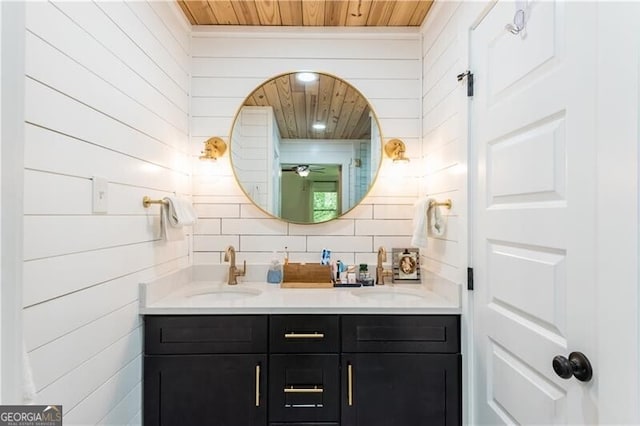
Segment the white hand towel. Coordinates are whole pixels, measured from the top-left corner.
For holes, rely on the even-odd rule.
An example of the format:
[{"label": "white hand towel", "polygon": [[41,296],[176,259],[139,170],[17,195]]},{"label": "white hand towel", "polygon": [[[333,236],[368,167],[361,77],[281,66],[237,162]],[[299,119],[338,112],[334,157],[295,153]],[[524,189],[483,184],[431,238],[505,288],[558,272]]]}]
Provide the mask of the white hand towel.
[{"label": "white hand towel", "polygon": [[169,212],[168,217],[170,225],[176,227],[181,227],[185,225],[191,225],[195,223],[197,219],[197,215],[190,202],[176,197],[165,197],[164,200]]},{"label": "white hand towel", "polygon": [[179,227],[171,225],[171,222],[169,218],[170,214],[168,205],[162,205],[160,218],[161,224],[161,238],[166,241],[170,241],[183,240],[185,236],[184,231],[182,226]]},{"label": "white hand towel", "polygon": [[429,200],[422,198],[417,200],[414,205],[413,228],[411,243],[411,247],[426,248],[427,246],[427,213]]},{"label": "white hand towel", "polygon": [[161,224],[162,238],[168,241],[179,240],[184,239],[184,235],[183,226],[193,225],[197,220],[197,214],[189,202],[176,197],[166,197],[162,200],[166,203],[162,205],[161,214]]},{"label": "white hand towel", "polygon": [[444,235],[445,231],[445,224],[441,214],[440,208],[437,204],[437,201],[434,199],[429,199],[428,210],[428,227],[432,235],[436,236],[440,236]]}]

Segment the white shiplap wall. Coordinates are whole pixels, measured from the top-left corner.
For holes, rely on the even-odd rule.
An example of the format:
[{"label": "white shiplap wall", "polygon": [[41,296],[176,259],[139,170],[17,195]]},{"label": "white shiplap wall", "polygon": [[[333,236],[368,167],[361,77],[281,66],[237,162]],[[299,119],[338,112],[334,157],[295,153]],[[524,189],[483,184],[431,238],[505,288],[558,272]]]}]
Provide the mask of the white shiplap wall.
[{"label": "white shiplap wall", "polygon": [[[159,208],[143,209],[141,201],[145,194],[157,199],[173,192],[187,197],[191,196],[189,150],[190,30],[169,2],[27,2],[26,7],[24,222],[24,260],[23,311],[24,339],[40,404],[63,404],[66,424],[123,424],[140,422],[141,392],[141,323],[138,314],[138,283],[189,264],[189,239],[168,243],[159,239]],[[101,176],[108,180],[108,213],[92,214],[92,176]]]},{"label": "white shiplap wall", "polygon": [[261,28],[259,32],[240,30],[210,30],[196,28],[192,40],[193,70],[192,93],[192,155],[202,150],[202,142],[213,135],[228,139],[234,116],[247,95],[266,80],[278,74],[299,70],[321,71],[343,78],[363,93],[370,102],[379,119],[384,140],[395,137],[406,141],[408,155],[414,159],[410,167],[402,170],[386,162],[373,189],[363,203],[339,220],[317,225],[294,225],[267,217],[252,205],[239,188],[230,169],[228,155],[215,164],[196,164],[194,171],[194,202],[200,218],[194,232],[194,264],[222,263],[222,252],[230,243],[237,248],[239,261],[264,264],[270,262],[272,250],[283,250],[287,245],[292,261],[318,261],[322,247],[333,249],[333,258],[350,263],[376,263],[375,250],[381,245],[387,248],[408,246],[410,241],[412,208],[418,194],[418,173],[420,153],[420,93],[421,81],[420,34],[415,30],[402,31],[377,29],[373,31],[336,29],[311,30]]},{"label": "white shiplap wall", "polygon": [[452,282],[459,284],[466,281],[467,250],[467,102],[465,82],[457,82],[456,75],[466,70],[468,65],[465,35],[462,24],[462,15],[467,16],[469,7],[459,2],[436,2],[423,26],[423,117],[422,134],[424,173],[423,186],[428,196],[439,200],[452,199],[453,209],[440,208],[445,216],[447,231],[442,237],[429,237],[429,247],[424,262],[428,270]]},{"label": "white shiplap wall", "polygon": [[[439,200],[452,199],[452,210],[441,208],[446,224],[446,233],[441,237],[429,237],[428,242],[430,249],[424,254],[423,263],[429,272],[445,279],[460,289],[466,277],[467,255],[467,130],[467,105],[465,84],[457,82],[456,75],[464,71],[467,63],[462,28],[459,15],[465,7],[461,2],[436,2],[422,26],[423,41],[422,62],[422,145],[424,172],[422,183],[424,191],[428,196]],[[463,369],[471,373],[469,337],[470,326],[463,315],[462,326]],[[463,395],[464,424],[468,423],[471,406],[469,374],[463,374],[463,388],[467,390]],[[461,299],[465,312],[470,312],[465,290]]]}]

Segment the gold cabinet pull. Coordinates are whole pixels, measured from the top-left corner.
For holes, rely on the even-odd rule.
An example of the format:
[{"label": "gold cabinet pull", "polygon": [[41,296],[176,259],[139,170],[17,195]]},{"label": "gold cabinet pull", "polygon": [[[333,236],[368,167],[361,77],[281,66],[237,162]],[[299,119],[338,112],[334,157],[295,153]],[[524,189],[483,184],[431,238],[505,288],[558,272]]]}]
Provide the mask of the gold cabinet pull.
[{"label": "gold cabinet pull", "polygon": [[351,364],[348,364],[347,370],[347,375],[348,375],[347,379],[348,383],[347,382],[348,398],[348,406],[353,406],[353,368]]},{"label": "gold cabinet pull", "polygon": [[320,339],[324,338],[324,333],[320,333],[316,332],[312,333],[299,333],[291,332],[289,333],[285,333],[284,336],[287,339]]},{"label": "gold cabinet pull", "polygon": [[284,388],[284,393],[323,393],[325,389],[315,386],[312,388],[295,388],[292,386],[288,388]]},{"label": "gold cabinet pull", "polygon": [[255,406],[258,407],[260,406],[260,366],[258,363],[255,368]]}]

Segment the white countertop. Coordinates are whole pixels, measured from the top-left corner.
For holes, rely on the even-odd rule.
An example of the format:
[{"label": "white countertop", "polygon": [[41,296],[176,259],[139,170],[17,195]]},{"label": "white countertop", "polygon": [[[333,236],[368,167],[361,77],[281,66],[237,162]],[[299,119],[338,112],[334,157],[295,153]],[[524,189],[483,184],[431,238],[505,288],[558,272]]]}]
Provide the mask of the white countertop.
[{"label": "white countertop", "polygon": [[401,284],[355,288],[304,289],[298,288],[282,288],[277,284],[269,284],[262,282],[241,282],[234,287],[214,281],[190,281],[179,283],[172,283],[166,277],[152,290],[153,283],[141,284],[140,313],[146,315],[183,315],[228,314],[411,314],[460,314],[461,310],[458,303],[429,290],[423,284]]}]

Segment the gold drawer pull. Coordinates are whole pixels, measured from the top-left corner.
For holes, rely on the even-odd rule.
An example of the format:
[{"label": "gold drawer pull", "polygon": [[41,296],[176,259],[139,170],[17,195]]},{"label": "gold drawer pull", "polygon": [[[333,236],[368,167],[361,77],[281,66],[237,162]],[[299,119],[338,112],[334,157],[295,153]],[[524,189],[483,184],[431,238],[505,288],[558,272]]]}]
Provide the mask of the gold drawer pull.
[{"label": "gold drawer pull", "polygon": [[351,364],[349,364],[348,367],[348,382],[347,386],[348,390],[348,406],[353,406],[353,368]]},{"label": "gold drawer pull", "polygon": [[258,363],[255,368],[255,406],[258,407],[260,406],[260,366]]},{"label": "gold drawer pull", "polygon": [[316,332],[312,333],[298,333],[292,332],[290,333],[285,333],[284,337],[287,339],[323,339],[324,337],[324,333],[320,333]]},{"label": "gold drawer pull", "polygon": [[316,386],[312,388],[295,388],[292,386],[288,388],[284,388],[284,393],[323,393],[324,389],[323,388],[319,388]]}]

